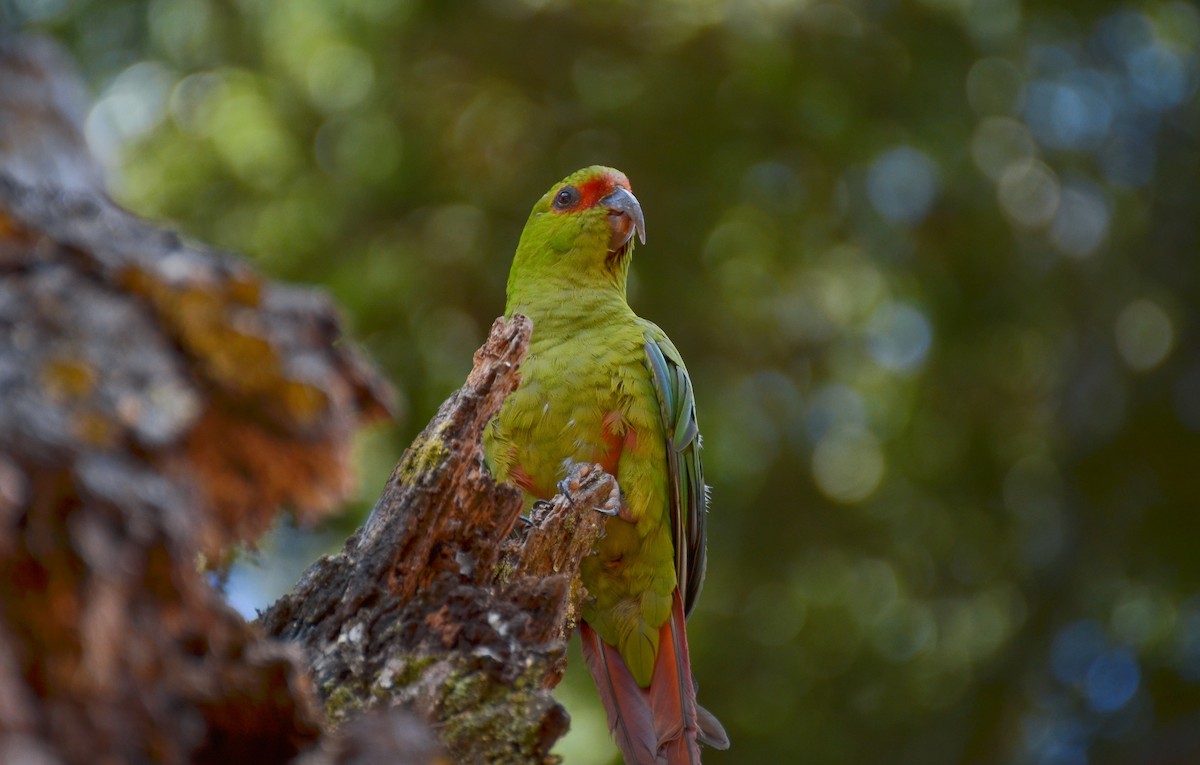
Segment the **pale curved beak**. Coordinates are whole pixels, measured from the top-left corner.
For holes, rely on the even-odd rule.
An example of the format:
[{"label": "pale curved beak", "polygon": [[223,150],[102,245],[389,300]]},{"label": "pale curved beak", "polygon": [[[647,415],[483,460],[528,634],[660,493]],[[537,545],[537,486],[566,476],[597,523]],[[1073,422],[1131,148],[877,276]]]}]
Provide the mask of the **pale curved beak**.
[{"label": "pale curved beak", "polygon": [[609,221],[613,231],[614,250],[625,244],[636,230],[641,243],[645,244],[646,240],[644,216],[640,205],[635,196],[628,190],[622,187],[618,187],[611,193],[599,202],[609,209]]}]

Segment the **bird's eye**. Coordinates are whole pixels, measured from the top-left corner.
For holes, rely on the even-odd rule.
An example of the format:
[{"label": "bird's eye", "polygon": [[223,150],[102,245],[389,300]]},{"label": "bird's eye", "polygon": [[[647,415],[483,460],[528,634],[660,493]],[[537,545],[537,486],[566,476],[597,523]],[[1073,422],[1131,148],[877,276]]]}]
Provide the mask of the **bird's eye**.
[{"label": "bird's eye", "polygon": [[574,186],[565,186],[558,191],[554,198],[553,206],[557,209],[562,210],[572,207],[579,202],[580,196],[580,192]]}]

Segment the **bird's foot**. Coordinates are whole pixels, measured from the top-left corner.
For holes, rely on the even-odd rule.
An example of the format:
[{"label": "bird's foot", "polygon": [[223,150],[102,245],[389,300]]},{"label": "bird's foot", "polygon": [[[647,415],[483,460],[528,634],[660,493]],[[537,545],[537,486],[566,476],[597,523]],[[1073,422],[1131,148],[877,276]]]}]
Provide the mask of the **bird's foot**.
[{"label": "bird's foot", "polygon": [[559,494],[565,497],[569,506],[574,506],[574,500],[572,493],[579,490],[587,479],[597,467],[589,463],[576,463],[571,466],[567,475],[557,483],[557,489]]},{"label": "bird's foot", "polygon": [[[570,467],[567,476],[558,482],[557,487],[558,493],[565,498],[568,506],[574,507],[575,501],[573,494],[579,491],[587,480],[597,471],[601,470],[600,466],[589,463],[577,463]],[[618,516],[626,517],[628,513],[622,495],[618,486],[614,483],[613,488],[608,498],[602,504],[592,507],[595,511],[610,517]]]},{"label": "bird's foot", "polygon": [[610,517],[619,516],[624,508],[624,501],[620,489],[614,484],[612,491],[603,503],[595,508],[596,511]]}]

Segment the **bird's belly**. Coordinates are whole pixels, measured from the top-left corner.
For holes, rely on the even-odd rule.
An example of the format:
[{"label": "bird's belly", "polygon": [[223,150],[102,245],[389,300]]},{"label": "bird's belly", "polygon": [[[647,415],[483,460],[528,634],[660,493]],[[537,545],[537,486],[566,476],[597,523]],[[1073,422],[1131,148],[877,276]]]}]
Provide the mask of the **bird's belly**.
[{"label": "bird's belly", "polygon": [[[619,453],[603,434],[602,418],[581,412],[567,402],[546,402],[544,415],[531,427],[527,439],[517,436],[514,472],[518,474],[516,482],[529,484],[521,487],[541,499],[547,499],[555,493],[557,483],[567,475],[575,463],[599,463],[611,474],[616,475]],[[555,409],[568,409],[562,413]]]},{"label": "bird's belly", "polygon": [[574,463],[597,463],[616,477],[619,457],[633,431],[626,421],[630,405],[629,393],[621,381],[630,376],[617,365],[606,368],[566,354],[540,354],[523,368],[523,383],[513,395],[507,415],[511,443],[515,445],[514,464],[515,482],[521,485],[523,477],[529,485],[521,488],[543,499],[555,494],[557,482],[566,476]]}]

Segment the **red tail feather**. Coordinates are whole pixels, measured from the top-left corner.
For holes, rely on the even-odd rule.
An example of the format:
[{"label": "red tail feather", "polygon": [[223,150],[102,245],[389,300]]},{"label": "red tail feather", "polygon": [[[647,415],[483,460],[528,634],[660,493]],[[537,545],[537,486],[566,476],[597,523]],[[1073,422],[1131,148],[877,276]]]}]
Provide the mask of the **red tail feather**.
[{"label": "red tail feather", "polygon": [[659,648],[649,689],[637,685],[616,648],[607,644],[585,623],[580,624],[583,653],[607,712],[610,730],[629,765],[700,765],[698,736],[706,740],[712,737],[700,731],[685,630],[685,621],[681,599],[677,590],[674,595],[671,618],[661,627]]}]

